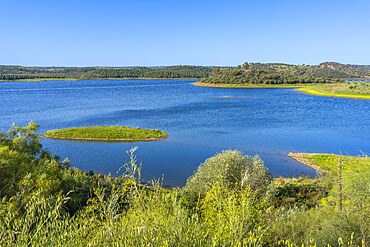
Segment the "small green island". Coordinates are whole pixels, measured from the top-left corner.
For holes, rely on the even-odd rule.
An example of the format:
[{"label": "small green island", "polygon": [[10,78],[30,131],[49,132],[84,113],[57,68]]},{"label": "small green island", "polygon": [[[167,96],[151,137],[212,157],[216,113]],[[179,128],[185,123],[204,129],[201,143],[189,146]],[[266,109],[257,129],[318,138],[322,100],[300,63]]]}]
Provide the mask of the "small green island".
[{"label": "small green island", "polygon": [[164,139],[168,136],[167,132],[161,131],[157,129],[149,129],[135,128],[124,126],[90,126],[88,127],[83,127],[69,128],[50,130],[43,134],[43,136],[49,138],[67,140],[90,141],[118,142],[155,141]]}]

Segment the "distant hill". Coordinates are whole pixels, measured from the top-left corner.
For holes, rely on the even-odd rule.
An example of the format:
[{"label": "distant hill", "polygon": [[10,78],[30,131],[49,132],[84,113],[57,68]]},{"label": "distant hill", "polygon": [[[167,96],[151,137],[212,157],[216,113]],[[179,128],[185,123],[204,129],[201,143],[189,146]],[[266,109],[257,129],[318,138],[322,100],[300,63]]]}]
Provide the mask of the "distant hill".
[{"label": "distant hill", "polygon": [[182,65],[176,66],[136,67],[135,66],[129,67],[35,67],[4,65],[0,65],[0,80],[38,79],[49,78],[61,79],[65,78],[80,79],[128,78],[202,78],[201,82],[205,83],[242,84],[250,83],[257,84],[263,83],[268,84],[316,83],[339,82],[345,79],[360,78],[370,78],[370,65],[358,65],[342,64],[334,62],[325,62],[316,66],[304,65],[294,65],[279,63],[248,63],[235,67],[219,67]]},{"label": "distant hill", "polygon": [[190,66],[186,65],[176,66],[146,67],[37,67],[15,66],[0,65],[0,80],[8,80],[54,78],[63,79],[63,78],[86,79],[122,78],[203,78],[209,75],[213,68],[204,66]]},{"label": "distant hill", "polygon": [[204,83],[221,84],[285,84],[308,83],[325,83],[342,82],[346,79],[357,78],[370,78],[370,65],[348,65],[332,62],[325,62],[317,66],[305,65],[294,65],[278,63],[246,63],[235,68],[230,69],[222,68],[217,68],[207,77],[202,79],[200,82]]},{"label": "distant hill", "polygon": [[342,71],[352,75],[352,77],[369,77],[370,75],[370,65],[361,65],[343,64],[335,62],[324,62],[319,65],[320,68],[325,68],[338,71]]}]

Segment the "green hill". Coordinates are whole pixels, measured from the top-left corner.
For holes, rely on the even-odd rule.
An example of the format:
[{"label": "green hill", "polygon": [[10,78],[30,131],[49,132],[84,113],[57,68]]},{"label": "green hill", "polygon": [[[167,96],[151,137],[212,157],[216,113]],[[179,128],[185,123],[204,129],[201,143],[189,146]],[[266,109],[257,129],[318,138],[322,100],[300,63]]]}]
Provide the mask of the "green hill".
[{"label": "green hill", "polygon": [[200,83],[219,84],[281,84],[314,83],[333,83],[342,82],[346,79],[357,78],[370,78],[370,66],[364,65],[345,65],[337,63],[323,63],[317,66],[305,65],[295,65],[276,63],[268,63],[264,64],[260,63],[246,63],[235,68],[215,68],[210,75],[200,81]]}]

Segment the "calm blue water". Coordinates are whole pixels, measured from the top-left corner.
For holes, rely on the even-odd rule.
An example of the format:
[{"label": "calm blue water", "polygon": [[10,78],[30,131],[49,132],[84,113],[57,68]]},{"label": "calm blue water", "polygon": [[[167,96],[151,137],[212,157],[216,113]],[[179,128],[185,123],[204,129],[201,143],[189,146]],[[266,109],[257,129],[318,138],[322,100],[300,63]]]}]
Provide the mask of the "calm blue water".
[{"label": "calm blue water", "polygon": [[[194,87],[189,80],[97,80],[89,81],[52,81],[37,83],[0,83],[0,129],[5,132],[13,122],[19,125],[24,125],[32,119],[41,125],[40,133],[50,129],[79,126],[100,125],[122,125],[147,128],[158,128],[169,132],[169,138],[160,142],[140,143],[106,143],[65,141],[44,139],[43,144],[46,149],[62,157],[69,157],[73,165],[86,171],[93,170],[97,172],[115,175],[120,166],[127,160],[126,150],[138,145],[137,157],[143,164],[143,176],[146,180],[164,177],[164,185],[180,187],[205,159],[225,149],[238,149],[249,155],[259,154],[274,176],[315,175],[314,171],[286,157],[287,152],[318,152],[351,154],[370,153],[370,101],[311,96],[300,93],[290,89],[222,89]],[[223,96],[234,96],[227,99]]]}]

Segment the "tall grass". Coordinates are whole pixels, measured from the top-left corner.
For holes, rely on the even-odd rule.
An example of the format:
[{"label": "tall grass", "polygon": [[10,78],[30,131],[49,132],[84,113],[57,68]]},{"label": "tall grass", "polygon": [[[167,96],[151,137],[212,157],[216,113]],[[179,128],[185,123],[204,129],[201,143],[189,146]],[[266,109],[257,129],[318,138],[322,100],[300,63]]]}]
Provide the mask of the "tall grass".
[{"label": "tall grass", "polygon": [[[7,134],[0,134],[0,173],[1,179],[0,197],[0,246],[368,246],[370,235],[370,221],[368,216],[370,212],[370,169],[360,162],[361,166],[357,166],[351,158],[346,159],[342,167],[347,167],[343,174],[343,210],[337,210],[336,203],[337,193],[330,174],[325,182],[318,178],[312,181],[306,178],[296,179],[287,179],[281,178],[273,180],[261,160],[257,157],[244,156],[240,151],[230,150],[222,152],[204,162],[183,188],[166,189],[161,186],[161,180],[154,180],[148,185],[141,182],[141,164],[136,163],[135,148],[127,152],[131,160],[122,166],[123,175],[117,178],[95,174],[87,174],[75,169],[71,169],[64,163],[33,146],[38,144],[38,138],[24,139],[24,133],[32,134],[29,129],[19,129]],[[315,156],[310,161],[329,167],[335,166],[329,162],[339,157],[323,156]],[[12,171],[18,171],[11,177]]]}]

